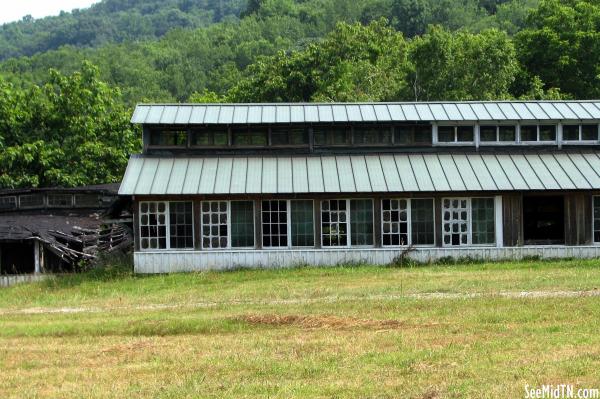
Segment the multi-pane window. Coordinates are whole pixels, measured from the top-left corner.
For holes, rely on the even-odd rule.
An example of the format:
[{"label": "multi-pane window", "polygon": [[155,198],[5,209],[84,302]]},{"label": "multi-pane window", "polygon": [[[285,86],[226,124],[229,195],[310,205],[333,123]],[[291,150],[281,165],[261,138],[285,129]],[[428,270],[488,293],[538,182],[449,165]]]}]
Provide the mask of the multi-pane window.
[{"label": "multi-pane window", "polygon": [[384,199],[382,202],[382,246],[401,246],[408,245],[409,241],[408,220],[408,201],[403,199]]},{"label": "multi-pane window", "polygon": [[598,125],[594,124],[585,124],[581,125],[563,125],[563,135],[562,137],[563,141],[598,141]]},{"label": "multi-pane window", "polygon": [[140,202],[140,246],[142,250],[157,249],[167,249],[167,202]]},{"label": "multi-pane window", "polygon": [[353,129],[354,145],[387,145],[391,144],[392,140],[392,132],[391,127],[365,126],[358,126]]},{"label": "multi-pane window", "polygon": [[356,246],[364,246],[373,245],[373,232],[374,228],[373,221],[373,201],[369,199],[350,200],[350,203],[351,245]]},{"label": "multi-pane window", "polygon": [[208,147],[215,146],[228,146],[228,128],[222,128],[212,127],[199,130],[194,130],[192,137],[192,146],[204,146]]},{"label": "multi-pane window", "polygon": [[397,145],[430,145],[432,142],[432,129],[431,125],[400,125],[394,127],[394,143]]},{"label": "multi-pane window", "polygon": [[382,246],[435,245],[434,222],[434,204],[433,199],[384,199],[382,202]]},{"label": "multi-pane window", "polygon": [[267,201],[262,201],[262,233],[263,247],[288,247],[288,230],[287,207],[288,204],[286,200],[271,200]]},{"label": "multi-pane window", "polygon": [[326,247],[333,246],[348,246],[348,219],[347,200],[324,200],[321,204],[321,217],[322,239],[322,245]]},{"label": "multi-pane window", "polygon": [[411,245],[434,245],[435,243],[434,203],[434,199],[411,199],[410,203],[411,235]]},{"label": "multi-pane window", "polygon": [[232,130],[232,137],[233,145],[240,146],[266,146],[268,142],[268,131],[266,128],[254,127],[248,128],[240,128]]},{"label": "multi-pane window", "polygon": [[168,202],[169,212],[169,238],[170,248],[185,249],[194,248],[193,219],[193,206],[192,202]]},{"label": "multi-pane window", "polygon": [[193,206],[192,202],[140,202],[140,246],[142,250],[161,249],[193,249],[194,245],[193,226]]},{"label": "multi-pane window", "polygon": [[443,199],[443,241],[444,245],[450,245],[454,246],[463,245],[468,245],[469,225],[468,210],[468,199],[464,198]]},{"label": "multi-pane window", "polygon": [[183,147],[187,146],[187,131],[165,130],[153,130],[150,134],[150,145],[153,146],[179,147]]},{"label": "multi-pane window", "polygon": [[285,128],[275,128],[271,129],[271,144],[274,146],[301,146],[309,144],[308,133],[307,129],[300,127],[289,127]]},{"label": "multi-pane window", "polygon": [[206,201],[201,203],[201,216],[202,224],[201,228],[202,242],[203,249],[228,248],[228,202],[224,201]]},{"label": "multi-pane window", "polygon": [[231,247],[236,248],[241,248],[254,247],[255,243],[254,236],[254,203],[251,201],[231,201]]},{"label": "multi-pane window", "polygon": [[347,145],[351,144],[350,128],[343,126],[331,126],[325,127],[321,126],[313,128],[314,144],[317,145],[326,146],[343,145]]},{"label": "multi-pane window", "polygon": [[80,207],[96,207],[100,205],[101,203],[101,197],[97,195],[91,194],[75,194],[74,197],[75,202],[75,206]]},{"label": "multi-pane window", "polygon": [[442,229],[443,243],[446,246],[487,245],[495,244],[495,203],[493,198],[444,198],[442,204],[442,213],[443,231]]},{"label": "multi-pane window", "polygon": [[521,142],[550,142],[556,141],[556,125],[522,125],[520,129]]},{"label": "multi-pane window", "polygon": [[484,126],[480,126],[480,141],[484,143],[496,142],[516,142],[516,126],[510,125],[501,125],[497,126],[491,125],[486,125]]},{"label": "multi-pane window", "polygon": [[20,208],[28,208],[43,207],[45,204],[45,196],[42,194],[24,194],[19,197],[19,204]]},{"label": "multi-pane window", "polygon": [[297,247],[310,247],[314,246],[314,225],[313,202],[312,200],[295,200],[290,202],[291,222],[291,228],[292,246]]},{"label": "multi-pane window", "polygon": [[593,232],[593,238],[595,243],[600,243],[600,197],[597,196],[593,198]]},{"label": "multi-pane window", "polygon": [[48,194],[48,206],[53,207],[71,207],[73,204],[73,196],[70,194],[63,194],[55,193],[53,194]]},{"label": "multi-pane window", "polygon": [[438,134],[437,141],[441,143],[466,143],[474,141],[474,126],[463,126],[438,126]]},{"label": "multi-pane window", "polygon": [[8,196],[4,197],[0,197],[0,210],[7,210],[16,209],[17,207],[17,197],[15,196]]}]

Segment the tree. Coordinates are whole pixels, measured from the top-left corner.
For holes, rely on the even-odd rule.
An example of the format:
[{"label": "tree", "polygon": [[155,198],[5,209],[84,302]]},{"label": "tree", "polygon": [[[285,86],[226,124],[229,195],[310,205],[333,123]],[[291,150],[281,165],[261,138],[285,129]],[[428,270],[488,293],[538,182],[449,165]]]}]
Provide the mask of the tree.
[{"label": "tree", "polygon": [[98,80],[98,69],[89,63],[84,63],[80,72],[67,76],[51,70],[47,84],[22,90],[4,82],[0,84],[3,95],[0,104],[1,118],[4,122],[0,126],[1,145],[0,150],[0,188],[57,186],[76,186],[120,181],[130,154],[137,151],[141,145],[138,135],[129,122],[130,111],[122,105],[119,91]]},{"label": "tree", "polygon": [[531,77],[537,76],[543,81],[546,88],[558,88],[576,98],[586,99],[600,97],[600,2],[596,0],[542,0],[538,8],[528,16],[528,28],[517,34],[516,41],[519,58]]},{"label": "tree", "polygon": [[308,45],[306,49],[289,52],[280,52],[275,56],[263,58],[249,68],[246,78],[233,88],[229,95],[232,100],[245,102],[260,101],[373,101],[394,99],[404,88],[407,66],[407,45],[401,34],[394,31],[381,19],[366,26],[358,24],[338,24],[335,30],[322,41]]},{"label": "tree", "polygon": [[506,33],[495,30],[488,30],[478,34],[474,34],[463,32],[453,33],[436,26],[427,34],[414,40],[411,44],[410,58],[413,66],[410,85],[412,98],[416,100],[487,100],[507,98],[511,97],[509,90],[519,70],[514,46]]}]

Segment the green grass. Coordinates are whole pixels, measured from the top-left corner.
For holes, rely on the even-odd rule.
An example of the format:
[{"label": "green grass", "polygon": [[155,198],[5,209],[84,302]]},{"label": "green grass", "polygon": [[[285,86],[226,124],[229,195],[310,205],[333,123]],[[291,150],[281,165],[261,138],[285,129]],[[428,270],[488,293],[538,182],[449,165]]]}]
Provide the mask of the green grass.
[{"label": "green grass", "polygon": [[[523,385],[570,383],[582,387],[600,387],[600,296],[563,297],[565,292],[590,292],[600,287],[600,262],[596,260],[530,261],[515,263],[481,263],[400,268],[369,266],[264,270],[148,276],[136,276],[119,266],[43,282],[0,290],[0,397],[283,397],[406,397],[411,398],[524,397]],[[522,290],[549,296],[542,298],[525,298],[514,295]]]}]

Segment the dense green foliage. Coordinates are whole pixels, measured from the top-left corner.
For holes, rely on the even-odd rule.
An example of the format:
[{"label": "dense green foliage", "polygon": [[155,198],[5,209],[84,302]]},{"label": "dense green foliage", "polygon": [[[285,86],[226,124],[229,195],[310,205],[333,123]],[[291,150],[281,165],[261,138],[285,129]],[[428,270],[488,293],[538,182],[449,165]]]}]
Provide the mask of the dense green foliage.
[{"label": "dense green foliage", "polygon": [[526,98],[589,98],[600,97],[600,0],[355,0],[151,0],[105,0],[88,9],[39,20],[28,19],[0,27],[0,110],[0,186],[74,185],[119,180],[128,154],[139,147],[127,120],[133,104],[144,101],[168,102],[279,101],[454,100]]},{"label": "dense green foliage", "polygon": [[49,82],[41,87],[35,86],[23,91],[7,83],[0,82],[0,187],[72,186],[120,181],[129,155],[139,148],[139,139],[129,123],[129,111],[121,102],[118,91],[98,81],[97,68],[85,63],[81,72],[70,76],[64,76],[54,70],[50,72]]}]

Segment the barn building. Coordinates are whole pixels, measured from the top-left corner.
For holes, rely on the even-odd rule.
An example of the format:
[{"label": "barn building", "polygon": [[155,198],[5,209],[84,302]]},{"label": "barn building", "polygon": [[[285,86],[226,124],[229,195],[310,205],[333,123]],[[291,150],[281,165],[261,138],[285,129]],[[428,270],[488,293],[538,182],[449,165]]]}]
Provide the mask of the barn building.
[{"label": "barn building", "polygon": [[600,257],[600,101],[531,101],[527,102],[462,102],[390,103],[137,105],[131,122],[143,126],[143,153],[131,157],[119,193],[134,199],[135,267],[140,274],[245,267],[281,267],[297,265],[330,265],[350,262],[389,263],[401,255],[425,262],[447,256],[501,259],[529,257]]}]

